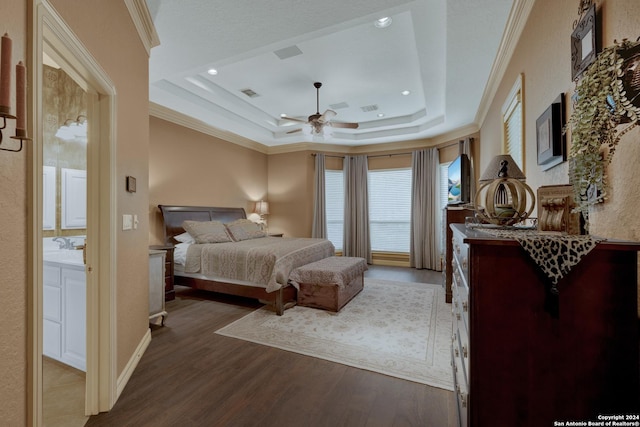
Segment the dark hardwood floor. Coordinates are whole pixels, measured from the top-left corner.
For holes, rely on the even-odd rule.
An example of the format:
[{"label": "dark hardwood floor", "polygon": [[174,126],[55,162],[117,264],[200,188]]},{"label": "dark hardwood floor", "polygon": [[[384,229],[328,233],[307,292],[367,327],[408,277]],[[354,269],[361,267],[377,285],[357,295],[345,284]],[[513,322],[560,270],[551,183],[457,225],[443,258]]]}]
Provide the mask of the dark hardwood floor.
[{"label": "dark hardwood floor", "polygon": [[[90,417],[87,426],[258,426],[264,427],[315,426],[455,426],[455,399],[452,392],[335,363],[215,334],[216,330],[262,306],[255,301],[181,288],[176,291],[176,300],[167,303],[168,316],[164,327],[153,327],[151,342],[115,407],[109,412]],[[365,277],[411,282],[442,283],[441,272],[393,267],[371,266]]]}]

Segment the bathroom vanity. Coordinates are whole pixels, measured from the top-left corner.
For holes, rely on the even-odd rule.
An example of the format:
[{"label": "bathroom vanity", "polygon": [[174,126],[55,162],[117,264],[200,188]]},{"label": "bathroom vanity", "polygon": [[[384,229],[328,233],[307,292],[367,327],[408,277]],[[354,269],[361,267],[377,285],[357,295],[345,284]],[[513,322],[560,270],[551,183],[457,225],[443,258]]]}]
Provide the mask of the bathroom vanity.
[{"label": "bathroom vanity", "polygon": [[45,253],[43,265],[43,354],[80,370],[86,371],[86,283],[85,268],[81,250],[59,250]]}]

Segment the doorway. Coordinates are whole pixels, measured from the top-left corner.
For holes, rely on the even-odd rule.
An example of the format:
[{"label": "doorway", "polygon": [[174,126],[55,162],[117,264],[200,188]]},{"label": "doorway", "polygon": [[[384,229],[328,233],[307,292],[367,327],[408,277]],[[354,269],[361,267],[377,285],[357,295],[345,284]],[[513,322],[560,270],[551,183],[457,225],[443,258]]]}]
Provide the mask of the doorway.
[{"label": "doorway", "polygon": [[[60,310],[83,305],[85,309],[71,314],[67,332],[74,337],[68,344],[62,365],[80,363],[73,368],[80,371],[85,368],[84,399],[81,416],[94,414],[111,409],[117,397],[115,342],[115,239],[116,233],[114,196],[115,192],[115,145],[113,138],[115,131],[115,87],[65,22],[46,0],[36,0],[32,14],[33,52],[31,83],[34,109],[32,162],[31,223],[31,257],[33,261],[32,349],[31,370],[33,379],[30,400],[31,425],[43,426],[43,369],[44,339],[50,339],[45,326],[46,309],[45,282],[50,276],[44,273],[45,263],[46,238],[65,237],[54,243],[77,253],[75,248],[85,246],[84,262],[80,264],[80,271],[65,276],[60,270],[59,282],[70,285],[65,300],[62,288],[53,290],[62,301]],[[74,160],[51,154],[45,146],[47,127],[53,127],[57,133],[66,125],[86,129],[86,145],[80,136],[74,135],[76,144],[84,144],[84,151],[77,146],[72,149]],[[75,89],[58,96],[57,115],[63,119],[53,120],[46,107],[45,70],[51,77],[52,66],[45,64],[45,54],[59,67],[66,83]],[[46,187],[45,170],[54,166],[55,188],[61,194],[52,198]],[[69,206],[68,210],[56,205],[53,211],[59,218],[51,222],[51,206],[46,204],[53,199]],[[69,197],[62,201],[62,189],[66,186]],[[64,326],[48,324],[50,328],[63,330]],[[55,228],[44,233],[46,224]],[[54,349],[54,355],[63,353]]]},{"label": "doorway", "polygon": [[43,357],[42,361],[43,385],[43,419],[45,425],[83,426],[88,419],[85,413],[86,377],[86,329],[87,321],[86,298],[86,274],[84,260],[87,226],[87,190],[86,186],[87,166],[87,146],[90,142],[88,136],[89,120],[87,110],[89,95],[80,85],[86,86],[86,82],[76,82],[52,57],[46,44],[43,56],[43,68],[42,105],[44,124],[42,132],[43,160],[43,325]]}]

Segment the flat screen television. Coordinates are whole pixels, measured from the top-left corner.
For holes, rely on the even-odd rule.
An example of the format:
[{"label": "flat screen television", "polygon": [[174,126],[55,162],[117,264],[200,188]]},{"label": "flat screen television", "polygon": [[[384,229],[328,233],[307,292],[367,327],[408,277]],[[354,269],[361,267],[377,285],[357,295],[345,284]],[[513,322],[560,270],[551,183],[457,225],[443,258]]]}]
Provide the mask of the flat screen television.
[{"label": "flat screen television", "polygon": [[448,204],[462,204],[470,202],[470,160],[466,154],[461,154],[448,166]]}]

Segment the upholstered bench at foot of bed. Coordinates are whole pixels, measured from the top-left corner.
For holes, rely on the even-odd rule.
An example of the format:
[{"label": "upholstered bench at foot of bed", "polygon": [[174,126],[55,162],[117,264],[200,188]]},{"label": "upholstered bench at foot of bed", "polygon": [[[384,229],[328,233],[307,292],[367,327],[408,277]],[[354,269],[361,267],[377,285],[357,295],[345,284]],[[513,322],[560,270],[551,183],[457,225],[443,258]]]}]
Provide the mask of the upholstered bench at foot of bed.
[{"label": "upholstered bench at foot of bed", "polygon": [[368,268],[366,262],[363,258],[349,257],[337,257],[333,256],[298,268],[290,274],[290,280],[297,283],[299,287],[297,298],[298,305],[324,309],[337,312],[363,289],[364,281],[364,273]]}]

